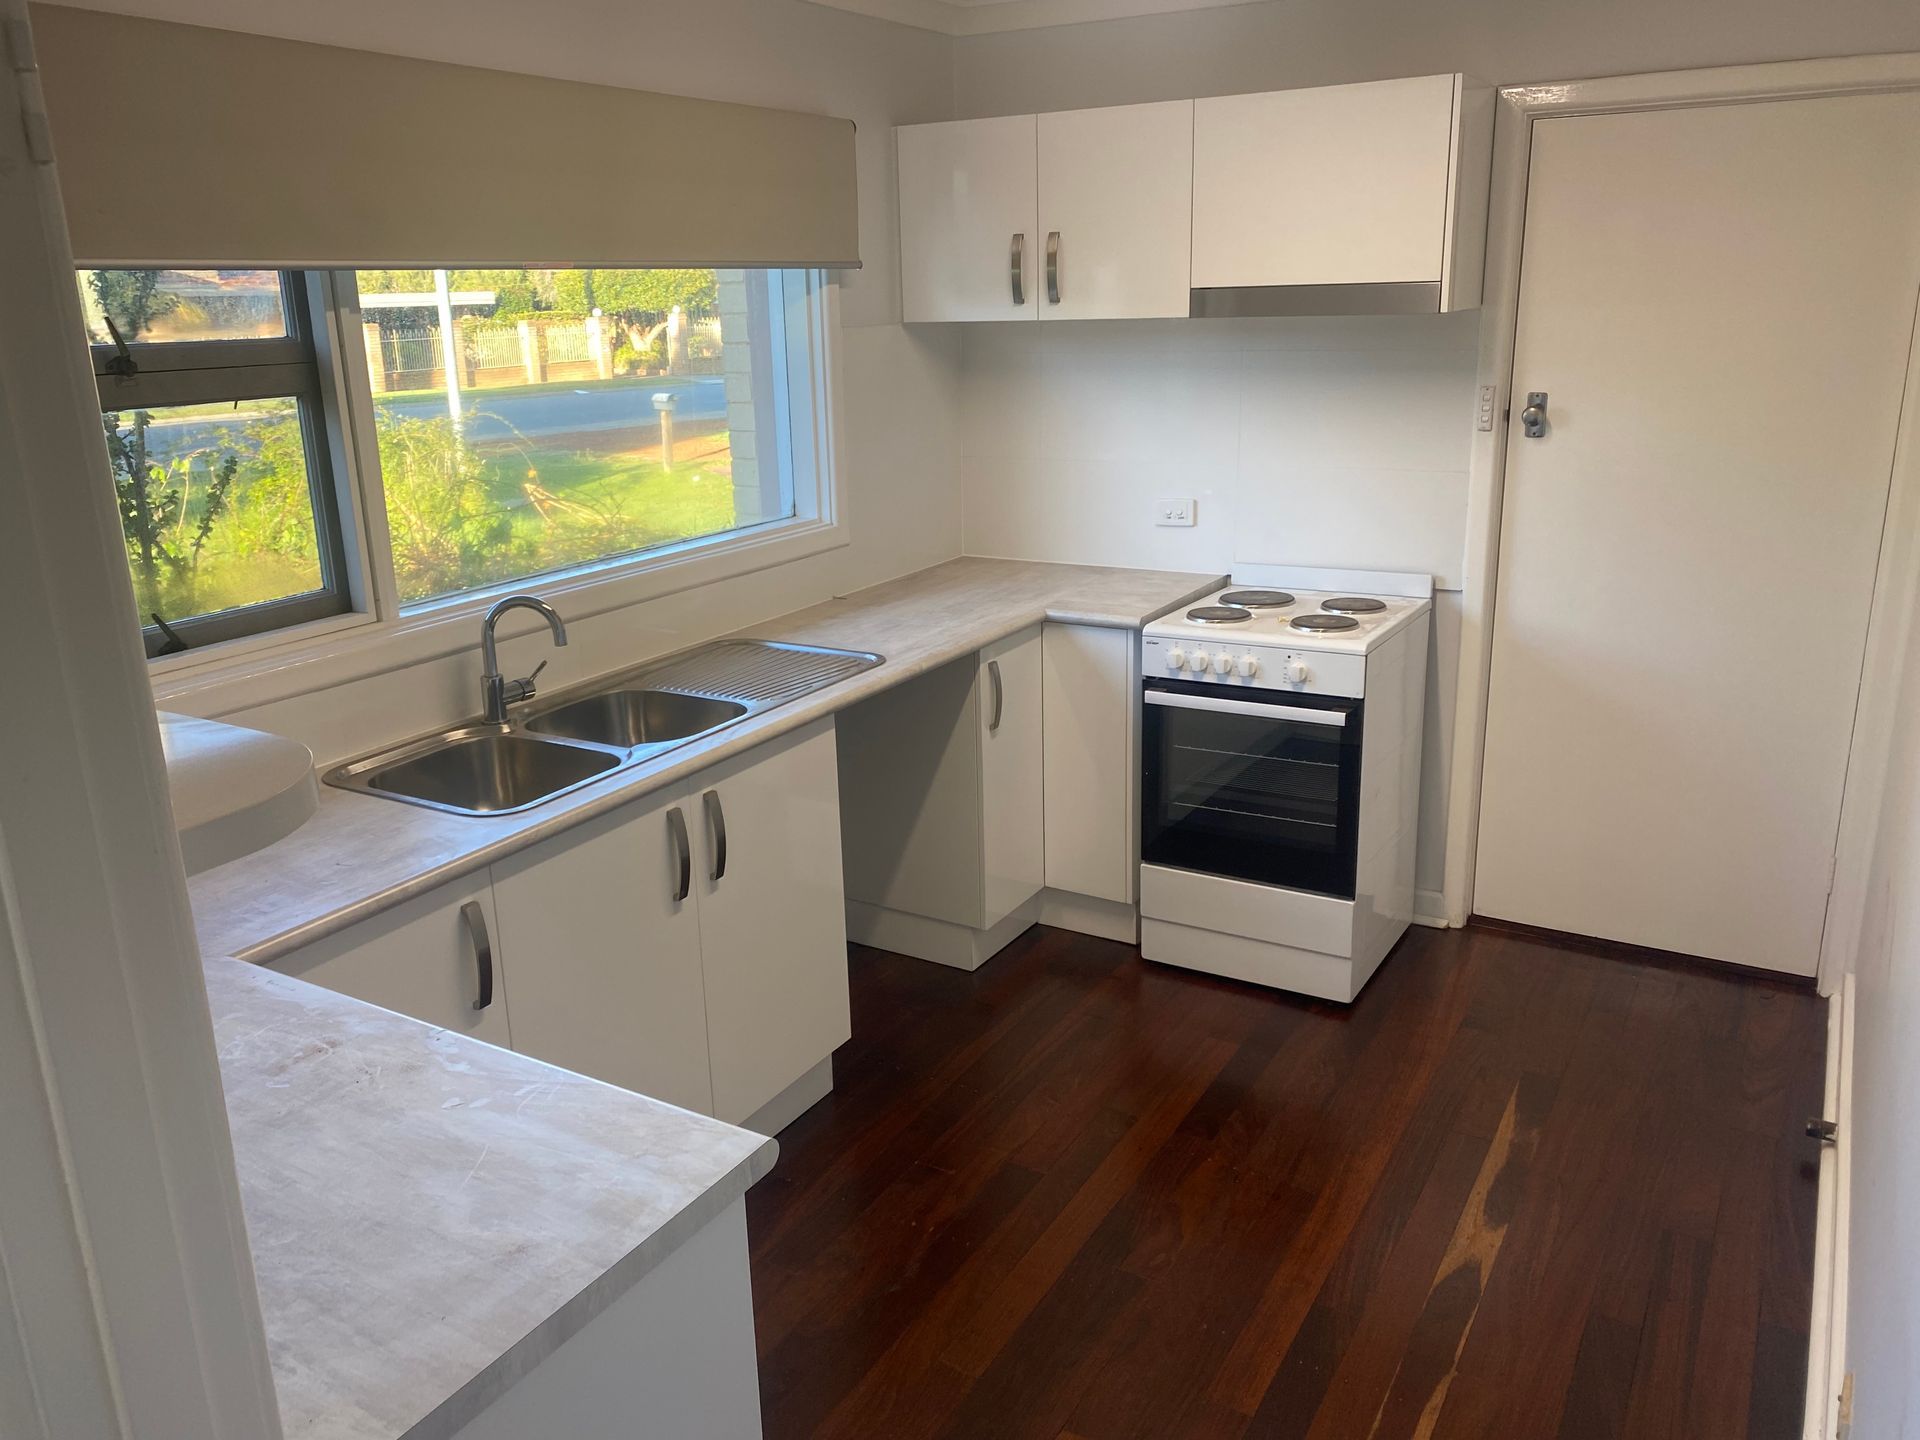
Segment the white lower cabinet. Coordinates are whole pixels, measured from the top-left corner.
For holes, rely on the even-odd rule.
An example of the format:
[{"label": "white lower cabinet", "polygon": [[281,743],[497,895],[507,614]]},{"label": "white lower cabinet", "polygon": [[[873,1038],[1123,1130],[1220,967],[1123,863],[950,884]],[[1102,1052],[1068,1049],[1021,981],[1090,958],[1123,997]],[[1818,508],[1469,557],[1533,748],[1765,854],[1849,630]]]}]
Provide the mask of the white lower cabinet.
[{"label": "white lower cabinet", "polygon": [[1130,907],[1135,898],[1138,858],[1136,813],[1138,804],[1138,635],[1137,631],[1050,622],[1044,632],[1044,703],[1045,883],[1050,889]]},{"label": "white lower cabinet", "polygon": [[707,1026],[698,1019],[705,1014],[701,924],[692,884],[691,836],[684,787],[657,794],[523,851],[493,866],[493,886],[501,943],[523,992],[513,1034],[515,1049],[568,1069],[702,1113],[712,1113]]},{"label": "white lower cabinet", "polygon": [[512,1043],[503,961],[488,876],[483,872],[438,888],[297,951],[274,964],[275,969],[365,1002],[504,1047]]},{"label": "white lower cabinet", "polygon": [[979,651],[981,703],[978,709],[984,924],[995,927],[1033,898],[1045,884],[1043,756],[1043,698],[1042,631],[1033,627]]},{"label": "white lower cabinet", "polygon": [[[851,1036],[834,721],[825,718],[511,856],[485,874],[446,886],[277,961],[274,968],[362,999],[720,1119],[777,1129],[831,1087],[831,1052]],[[510,1029],[507,1004],[509,974],[517,1008]]]},{"label": "white lower cabinet", "polygon": [[1043,707],[1040,627],[1036,626],[850,707],[840,718],[848,919],[855,940],[961,968],[976,968],[1034,921],[1044,877],[1044,797],[1041,773]]},{"label": "white lower cabinet", "polygon": [[694,887],[698,900],[714,1116],[732,1123],[744,1122],[800,1081],[851,1036],[836,748],[832,721],[824,721],[701,773],[689,786],[690,817],[694,822]]}]

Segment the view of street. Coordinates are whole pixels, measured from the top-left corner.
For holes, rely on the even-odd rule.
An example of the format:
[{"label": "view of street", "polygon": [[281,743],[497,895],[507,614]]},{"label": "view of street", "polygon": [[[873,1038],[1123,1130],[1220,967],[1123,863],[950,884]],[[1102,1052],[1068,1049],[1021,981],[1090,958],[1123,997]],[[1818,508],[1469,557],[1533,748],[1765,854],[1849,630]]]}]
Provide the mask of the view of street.
[{"label": "view of street", "polygon": [[[562,384],[464,392],[463,436],[471,443],[480,444],[612,430],[634,430],[633,449],[658,443],[658,417],[650,396],[668,390],[679,395],[675,416],[681,422],[723,418],[726,410],[724,378],[716,375],[665,379],[640,377],[590,386]],[[162,460],[212,444],[219,432],[234,422],[195,406],[199,413],[177,414],[157,411],[147,437],[155,459]],[[436,392],[375,399],[381,412],[413,418],[445,417],[448,411],[444,394]]]}]

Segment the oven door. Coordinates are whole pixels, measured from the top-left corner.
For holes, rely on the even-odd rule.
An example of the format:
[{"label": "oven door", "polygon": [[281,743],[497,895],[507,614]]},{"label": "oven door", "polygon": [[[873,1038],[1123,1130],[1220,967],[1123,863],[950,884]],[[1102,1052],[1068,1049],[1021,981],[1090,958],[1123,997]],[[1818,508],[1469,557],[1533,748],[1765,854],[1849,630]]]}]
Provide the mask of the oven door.
[{"label": "oven door", "polygon": [[1362,701],[1217,686],[1152,678],[1144,683],[1142,856],[1143,862],[1351,899],[1354,895],[1359,812]]}]

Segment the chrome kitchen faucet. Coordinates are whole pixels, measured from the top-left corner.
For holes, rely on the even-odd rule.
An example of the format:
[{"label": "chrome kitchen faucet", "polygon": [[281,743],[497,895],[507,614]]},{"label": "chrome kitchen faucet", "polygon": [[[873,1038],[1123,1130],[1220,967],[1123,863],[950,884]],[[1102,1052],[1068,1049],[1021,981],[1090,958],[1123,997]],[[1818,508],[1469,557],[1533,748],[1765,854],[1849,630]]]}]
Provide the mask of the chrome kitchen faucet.
[{"label": "chrome kitchen faucet", "polygon": [[561,617],[548,603],[531,594],[516,594],[502,599],[490,608],[483,621],[481,646],[483,659],[483,718],[487,723],[504,724],[508,705],[534,698],[536,677],[548,662],[543,661],[526,678],[508,681],[501,675],[497,658],[495,632],[498,619],[508,611],[521,608],[533,610],[548,622],[556,648],[568,645],[565,625]]}]

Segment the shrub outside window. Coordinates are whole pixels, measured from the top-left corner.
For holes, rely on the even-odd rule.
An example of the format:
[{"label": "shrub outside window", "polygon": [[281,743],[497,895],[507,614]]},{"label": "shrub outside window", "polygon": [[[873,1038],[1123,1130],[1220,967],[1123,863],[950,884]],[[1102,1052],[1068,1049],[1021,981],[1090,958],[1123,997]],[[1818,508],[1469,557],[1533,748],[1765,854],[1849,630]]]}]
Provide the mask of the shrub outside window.
[{"label": "shrub outside window", "polygon": [[224,640],[343,612],[349,608],[344,547],[321,407],[320,382],[304,276],[270,271],[202,270],[98,270],[80,272],[79,280],[115,491],[136,598],[151,655]]}]

